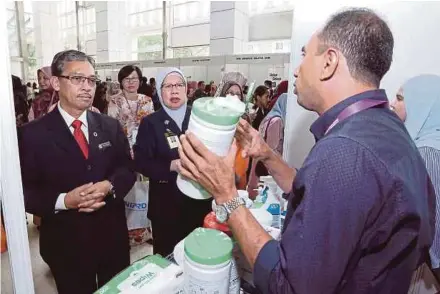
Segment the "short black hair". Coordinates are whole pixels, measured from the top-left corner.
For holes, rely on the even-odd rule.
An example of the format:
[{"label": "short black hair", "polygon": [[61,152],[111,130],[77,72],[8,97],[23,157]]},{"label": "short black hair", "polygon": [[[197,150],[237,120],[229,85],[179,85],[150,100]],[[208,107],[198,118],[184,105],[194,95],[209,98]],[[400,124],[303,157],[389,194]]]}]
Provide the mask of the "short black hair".
[{"label": "short black hair", "polygon": [[199,87],[206,82],[202,81],[199,81],[198,83],[198,87]]},{"label": "short black hair", "polygon": [[264,85],[268,87],[272,87],[272,81],[268,80],[265,80],[264,83]]},{"label": "short black hair", "polygon": [[52,75],[55,76],[59,76],[63,74],[65,62],[80,61],[87,61],[91,64],[94,69],[95,67],[95,60],[91,57],[85,53],[77,50],[67,50],[57,53],[54,57],[51,66]]},{"label": "short black hair", "polygon": [[155,78],[153,77],[152,76],[149,80],[150,85],[157,83],[156,82]]},{"label": "short black hair", "polygon": [[123,89],[122,81],[127,77],[134,71],[138,74],[139,80],[142,78],[142,72],[139,67],[138,67],[134,65],[128,65],[121,68],[121,69],[118,74],[118,81],[120,85],[121,89]]},{"label": "short black hair", "polygon": [[351,76],[355,79],[369,85],[379,87],[380,82],[391,66],[394,43],[393,35],[387,23],[382,19],[372,10],[363,8],[352,8],[338,13],[331,17],[320,32],[318,36],[320,43],[318,54],[322,54],[328,47],[334,47],[341,51],[346,60]]}]

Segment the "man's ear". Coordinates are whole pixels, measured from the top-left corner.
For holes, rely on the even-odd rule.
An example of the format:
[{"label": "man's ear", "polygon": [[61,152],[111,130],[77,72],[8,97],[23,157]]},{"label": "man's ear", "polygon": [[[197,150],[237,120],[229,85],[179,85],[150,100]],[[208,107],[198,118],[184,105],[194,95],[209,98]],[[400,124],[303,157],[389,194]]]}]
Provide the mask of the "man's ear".
[{"label": "man's ear", "polygon": [[335,73],[339,64],[340,58],[340,52],[334,49],[334,48],[328,47],[323,54],[323,60],[324,64],[321,72],[320,79],[322,81],[329,80]]},{"label": "man's ear", "polygon": [[53,76],[50,78],[50,82],[52,87],[55,91],[59,91],[60,89],[60,84],[59,77]]}]

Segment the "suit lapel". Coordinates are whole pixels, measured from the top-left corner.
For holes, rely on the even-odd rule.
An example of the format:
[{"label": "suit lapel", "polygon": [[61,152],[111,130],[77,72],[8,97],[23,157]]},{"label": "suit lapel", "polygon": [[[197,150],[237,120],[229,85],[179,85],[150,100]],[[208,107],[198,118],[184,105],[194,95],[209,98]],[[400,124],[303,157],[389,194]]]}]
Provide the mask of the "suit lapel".
[{"label": "suit lapel", "polygon": [[56,145],[65,151],[71,156],[79,157],[84,159],[82,152],[65,121],[61,115],[57,106],[53,111],[47,114],[47,122],[49,131],[51,131],[53,135],[52,137]]},{"label": "suit lapel", "polygon": [[182,133],[186,132],[186,131],[188,128],[189,121],[191,113],[191,107],[188,106],[186,112],[184,120],[182,126]]},{"label": "suit lapel", "polygon": [[97,113],[96,115],[90,111],[88,111],[87,114],[88,127],[89,137],[89,158],[93,158],[98,154],[99,150],[99,145],[108,141],[107,138],[106,134],[104,133],[102,129],[101,120],[96,117]]}]

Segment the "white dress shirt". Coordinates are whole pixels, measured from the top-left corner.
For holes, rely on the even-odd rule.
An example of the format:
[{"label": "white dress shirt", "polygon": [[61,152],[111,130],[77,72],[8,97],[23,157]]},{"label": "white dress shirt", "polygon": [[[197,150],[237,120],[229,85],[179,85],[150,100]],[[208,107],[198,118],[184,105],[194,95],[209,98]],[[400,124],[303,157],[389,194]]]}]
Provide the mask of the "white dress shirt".
[{"label": "white dress shirt", "polygon": [[[72,124],[76,119],[69,114],[64,110],[62,108],[60,104],[60,102],[58,102],[58,109],[62,117],[63,118],[72,134],[73,136],[74,129],[72,125]],[[88,143],[89,139],[88,127],[87,114],[87,110],[81,114],[81,116],[77,119],[82,122],[81,129],[84,134],[87,141]],[[67,208],[64,201],[67,193],[61,193],[58,197],[55,205],[55,209],[56,211],[61,210],[66,210]]]}]

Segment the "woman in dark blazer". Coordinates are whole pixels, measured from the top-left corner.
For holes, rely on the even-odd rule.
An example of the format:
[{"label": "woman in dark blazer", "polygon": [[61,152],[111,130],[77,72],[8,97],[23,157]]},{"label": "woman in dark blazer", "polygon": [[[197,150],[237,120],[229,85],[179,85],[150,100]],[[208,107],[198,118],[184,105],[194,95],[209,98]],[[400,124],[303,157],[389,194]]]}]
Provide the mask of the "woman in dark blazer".
[{"label": "woman in dark blazer", "polygon": [[191,111],[187,104],[186,86],[187,84],[183,73],[178,68],[169,68],[160,72],[157,78],[158,94],[162,106],[160,110],[144,118],[141,123],[138,132],[136,143],[134,147],[134,153],[137,171],[150,179],[149,192],[149,205],[148,216],[152,223],[153,237],[153,248],[154,254],[160,254],[165,257],[172,252],[176,244],[196,228],[202,226],[204,218],[211,210],[211,200],[195,200],[183,194],[178,188],[176,182],[177,177],[178,145],[178,137],[187,130]]}]

